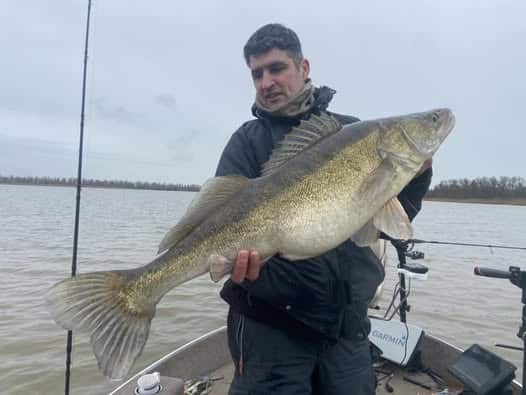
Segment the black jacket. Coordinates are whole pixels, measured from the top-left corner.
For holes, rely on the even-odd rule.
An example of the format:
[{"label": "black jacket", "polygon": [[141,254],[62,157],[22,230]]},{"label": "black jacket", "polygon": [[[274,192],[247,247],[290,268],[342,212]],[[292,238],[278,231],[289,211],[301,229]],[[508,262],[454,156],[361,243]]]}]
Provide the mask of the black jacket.
[{"label": "black jacket", "polygon": [[[258,279],[253,282],[246,281],[239,286],[228,279],[220,294],[233,310],[265,323],[311,336],[322,336],[336,340],[341,334],[343,320],[365,320],[367,313],[367,304],[384,277],[383,267],[369,247],[361,248],[349,240],[336,248],[318,257],[292,262],[279,257],[273,257],[263,266]],[[251,178],[259,177],[262,165],[267,161],[273,149],[286,133],[302,119],[307,118],[310,113],[294,118],[274,118],[254,108],[253,113],[257,119],[246,122],[232,135],[223,152],[218,165],[216,176],[231,175],[241,175]],[[421,201],[430,184],[431,174],[431,169],[411,182],[398,197],[412,220],[421,208]],[[315,91],[315,105],[312,112],[316,113],[327,108],[334,92],[323,86]],[[343,124],[357,122],[358,118],[331,113]],[[352,317],[346,317],[344,311],[349,304],[354,305]]]}]

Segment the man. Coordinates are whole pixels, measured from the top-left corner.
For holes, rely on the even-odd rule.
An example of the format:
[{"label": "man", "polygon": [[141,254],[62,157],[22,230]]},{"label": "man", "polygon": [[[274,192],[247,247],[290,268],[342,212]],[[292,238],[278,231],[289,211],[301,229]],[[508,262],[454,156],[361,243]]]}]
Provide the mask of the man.
[{"label": "man", "polygon": [[[375,378],[371,363],[368,340],[370,325],[367,315],[367,305],[384,277],[383,267],[370,248],[360,248],[349,240],[319,257],[294,262],[275,256],[263,265],[257,251],[240,251],[230,280],[225,283],[220,295],[230,306],[227,321],[229,346],[236,368],[229,394],[343,394],[366,395],[375,393]],[[251,73],[256,93],[252,112],[256,119],[246,122],[232,135],[220,159],[216,176],[239,174],[251,178],[260,177],[262,167],[279,141],[303,119],[326,110],[335,91],[326,87],[314,88],[309,78],[310,64],[303,56],[299,39],[293,31],[279,24],[269,24],[258,29],[249,39],[244,48],[244,56]],[[398,197],[412,220],[420,209],[422,198],[430,184],[431,172],[429,168],[407,186]],[[331,113],[343,124],[357,122],[358,118]]]}]

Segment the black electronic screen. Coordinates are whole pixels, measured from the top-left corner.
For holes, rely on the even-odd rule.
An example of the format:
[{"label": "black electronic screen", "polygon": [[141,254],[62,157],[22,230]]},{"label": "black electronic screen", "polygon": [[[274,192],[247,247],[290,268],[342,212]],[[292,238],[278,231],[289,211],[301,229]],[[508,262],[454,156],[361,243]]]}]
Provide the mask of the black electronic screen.
[{"label": "black electronic screen", "polygon": [[516,367],[493,353],[483,348],[476,344],[474,344],[461,355],[448,369],[457,378],[465,385],[478,394],[482,395],[487,394],[496,389],[507,384],[513,380]]}]

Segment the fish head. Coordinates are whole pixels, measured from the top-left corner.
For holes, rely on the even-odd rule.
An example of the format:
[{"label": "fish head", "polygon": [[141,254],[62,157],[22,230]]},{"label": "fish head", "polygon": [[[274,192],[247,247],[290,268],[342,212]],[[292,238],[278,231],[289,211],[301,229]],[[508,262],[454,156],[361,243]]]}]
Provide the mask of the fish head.
[{"label": "fish head", "polygon": [[403,166],[418,169],[424,161],[431,158],[449,134],[453,128],[455,123],[455,117],[450,109],[444,108],[387,119],[383,122],[381,122],[383,133],[378,146],[379,153],[382,157],[391,159],[391,161]]}]

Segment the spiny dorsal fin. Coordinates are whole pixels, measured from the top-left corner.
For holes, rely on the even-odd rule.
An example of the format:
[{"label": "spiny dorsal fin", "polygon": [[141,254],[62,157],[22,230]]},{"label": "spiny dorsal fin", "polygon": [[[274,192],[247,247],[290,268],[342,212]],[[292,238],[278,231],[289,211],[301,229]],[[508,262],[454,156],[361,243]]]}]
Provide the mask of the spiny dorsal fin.
[{"label": "spiny dorsal fin", "polygon": [[233,194],[237,192],[248,182],[248,178],[241,176],[226,176],[211,178],[205,182],[199,193],[192,201],[185,214],[181,219],[164,237],[159,246],[158,254],[172,247],[185,237],[206,218],[220,206],[224,204]]},{"label": "spiny dorsal fin", "polygon": [[320,116],[313,114],[306,120],[301,121],[297,127],[292,128],[290,132],[286,134],[284,138],[273,151],[268,161],[263,165],[262,172],[262,177],[274,172],[279,167],[289,160],[318,142],[325,137],[340,130],[342,126],[338,120],[329,114],[322,112]]}]

